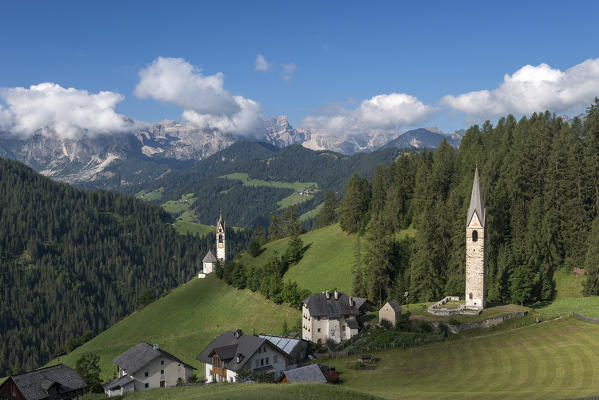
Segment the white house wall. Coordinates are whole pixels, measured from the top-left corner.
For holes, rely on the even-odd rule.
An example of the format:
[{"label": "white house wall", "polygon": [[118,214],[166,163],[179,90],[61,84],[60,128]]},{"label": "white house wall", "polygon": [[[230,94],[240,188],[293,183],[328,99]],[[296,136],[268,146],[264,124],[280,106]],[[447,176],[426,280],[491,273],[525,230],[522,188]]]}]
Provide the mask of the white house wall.
[{"label": "white house wall", "polygon": [[[135,381],[135,390],[144,390],[146,382],[149,384],[148,388],[156,388],[160,387],[160,382],[165,380],[165,387],[175,387],[179,378],[186,382],[193,372],[192,369],[167,357],[161,357],[154,360],[142,368],[133,375]],[[163,366],[160,361],[165,361]],[[161,374],[161,370],[164,370],[164,374]],[[147,378],[145,375],[146,371],[148,374]]]}]

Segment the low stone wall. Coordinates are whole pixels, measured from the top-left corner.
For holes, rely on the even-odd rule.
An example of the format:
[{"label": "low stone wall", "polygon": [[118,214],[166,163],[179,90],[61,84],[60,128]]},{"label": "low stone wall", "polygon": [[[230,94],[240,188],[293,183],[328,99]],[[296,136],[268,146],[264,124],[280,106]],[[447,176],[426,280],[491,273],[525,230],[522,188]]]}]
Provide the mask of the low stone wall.
[{"label": "low stone wall", "polygon": [[444,316],[451,316],[461,314],[464,309],[464,306],[461,306],[455,309],[449,309],[440,307],[450,301],[459,301],[459,296],[447,296],[435,304],[428,307],[427,311],[433,315]]},{"label": "low stone wall", "polygon": [[590,317],[579,314],[580,313],[573,312],[573,316],[579,319],[586,320],[584,321],[595,323],[599,323],[599,318]]},{"label": "low stone wall", "polygon": [[520,317],[527,315],[529,311],[524,311],[522,312],[512,313],[501,316],[480,321],[473,322],[460,324],[451,324],[444,322],[434,322],[431,324],[435,330],[439,330],[441,325],[446,326],[451,333],[456,334],[463,331],[473,329],[490,327],[498,325],[509,319]]}]

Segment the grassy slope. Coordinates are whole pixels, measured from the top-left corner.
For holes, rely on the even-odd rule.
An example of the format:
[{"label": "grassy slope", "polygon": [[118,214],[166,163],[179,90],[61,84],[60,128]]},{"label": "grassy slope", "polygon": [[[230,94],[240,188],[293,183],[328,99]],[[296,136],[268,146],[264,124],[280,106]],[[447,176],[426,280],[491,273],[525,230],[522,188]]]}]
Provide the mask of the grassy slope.
[{"label": "grassy slope", "polygon": [[556,299],[562,299],[569,298],[582,297],[582,291],[583,287],[582,285],[585,279],[584,275],[578,275],[574,273],[560,270],[555,272],[554,277],[556,284]]},{"label": "grassy slope", "polygon": [[[299,286],[315,293],[334,288],[344,292],[351,292],[352,280],[352,270],[354,247],[354,235],[348,235],[341,230],[338,225],[333,225],[320,229],[314,230],[301,236],[305,246],[309,246],[302,259],[297,265],[291,266],[285,276],[285,280],[295,280]],[[241,261],[246,265],[264,265],[275,251],[282,255],[287,247],[288,239],[282,239],[267,244],[263,253],[254,259],[246,253]]]},{"label": "grassy slope", "polygon": [[381,398],[337,386],[320,384],[295,384],[289,385],[255,384],[221,384],[219,385],[211,385],[193,386],[163,390],[159,389],[142,391],[126,396],[127,400],[164,399],[200,399],[255,400],[271,399],[284,400],[318,400],[322,399],[333,400],[375,400]]},{"label": "grassy slope", "polygon": [[536,309],[537,312],[548,314],[571,314],[572,312],[576,312],[586,316],[595,317],[599,318],[599,296],[594,296],[592,297],[585,297],[575,298],[559,299],[548,305]]},{"label": "grassy slope", "polygon": [[343,386],[392,399],[506,399],[556,399],[595,395],[599,394],[599,368],[595,362],[599,357],[599,325],[579,321],[572,318],[563,318],[546,323],[462,340],[448,341],[410,349],[379,352],[380,361],[375,370],[354,370],[347,367],[356,362],[354,358],[326,361],[342,373]]},{"label": "grassy slope", "polygon": [[[62,357],[61,361],[74,367],[78,358],[84,353],[95,352],[101,357],[102,378],[106,380],[112,376],[115,367],[111,360],[137,342],[144,341],[155,343],[194,366],[199,367],[200,363],[194,359],[212,339],[226,330],[239,328],[249,333],[271,332],[279,333],[284,319],[292,327],[300,316],[300,311],[284,306],[278,306],[259,295],[248,290],[239,291],[227,285],[212,275],[205,279],[194,279],[143,309],[129,316],[66,356]],[[203,376],[203,370],[198,370],[198,376]]]}]

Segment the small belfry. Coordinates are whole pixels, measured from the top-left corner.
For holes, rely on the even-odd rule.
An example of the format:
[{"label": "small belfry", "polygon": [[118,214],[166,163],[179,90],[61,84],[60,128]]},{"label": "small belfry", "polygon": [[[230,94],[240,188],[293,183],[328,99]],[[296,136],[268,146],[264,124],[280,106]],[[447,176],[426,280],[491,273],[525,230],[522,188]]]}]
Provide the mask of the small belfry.
[{"label": "small belfry", "polygon": [[222,216],[222,212],[221,212],[218,219],[216,229],[216,257],[223,265],[226,261],[226,224]]},{"label": "small belfry", "polygon": [[480,185],[478,168],[476,166],[474,177],[470,203],[467,215],[466,232],[466,280],[465,307],[475,309],[484,309],[486,301],[485,260],[485,248],[484,244],[485,234],[485,210]]}]

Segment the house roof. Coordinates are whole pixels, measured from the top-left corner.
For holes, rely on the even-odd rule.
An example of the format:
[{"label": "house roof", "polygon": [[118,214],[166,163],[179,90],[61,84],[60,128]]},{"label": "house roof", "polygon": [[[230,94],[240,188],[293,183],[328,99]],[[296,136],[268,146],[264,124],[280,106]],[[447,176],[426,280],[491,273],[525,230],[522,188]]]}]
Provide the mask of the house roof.
[{"label": "house roof", "polygon": [[290,383],[309,382],[323,383],[327,383],[326,378],[318,364],[312,364],[298,368],[289,370],[282,372]]},{"label": "house roof", "polygon": [[363,298],[356,298],[348,296],[344,293],[338,292],[338,298],[336,299],[333,293],[329,293],[329,297],[327,300],[326,291],[325,293],[313,294],[306,298],[303,302],[308,308],[311,316],[317,316],[315,317],[325,316],[331,318],[338,318],[342,316],[357,315],[361,314],[360,307],[368,300]]},{"label": "house roof", "polygon": [[389,301],[384,305],[388,304],[390,305],[392,309],[396,312],[401,312],[402,310],[402,308],[396,299],[392,299]]},{"label": "house roof", "polygon": [[65,365],[60,364],[55,366],[45,368],[9,377],[5,383],[12,379],[12,380],[26,400],[38,400],[48,398],[47,390],[54,385],[58,385],[58,389],[59,393],[65,393],[84,389],[87,385],[75,370]]},{"label": "house roof", "polygon": [[217,261],[217,260],[212,250],[209,250],[203,259],[203,263],[216,263]]},{"label": "house roof", "polygon": [[478,168],[476,167],[475,173],[473,181],[473,186],[472,190],[470,203],[467,215],[467,226],[470,225],[473,216],[476,212],[476,214],[480,222],[481,226],[485,227],[485,211],[480,186],[480,182]]},{"label": "house roof", "polygon": [[[211,357],[215,352],[224,363],[224,368],[233,371],[237,371],[243,367],[246,363],[262,345],[266,343],[271,347],[285,356],[288,355],[276,346],[271,344],[268,340],[251,335],[244,334],[240,331],[227,331],[213,340],[198,356],[197,360],[208,364],[212,362]],[[239,363],[237,361],[237,354],[241,355],[241,359]],[[239,332],[238,336],[235,332]]]},{"label": "house roof", "polygon": [[267,340],[289,355],[302,343],[302,339],[291,338],[262,334],[258,336]]},{"label": "house roof", "polygon": [[160,356],[164,356],[195,370],[195,368],[169,353],[161,349],[155,347],[145,342],[140,342],[128,350],[123,353],[113,360],[119,367],[130,375],[134,374],[146,365]]},{"label": "house roof", "polygon": [[119,378],[117,378],[112,381],[108,383],[103,385],[104,390],[114,390],[132,383],[134,383],[134,381],[131,376],[127,375],[126,375]]},{"label": "house roof", "polygon": [[351,317],[346,320],[347,324],[350,329],[359,329],[359,325],[356,319],[357,318]]}]

